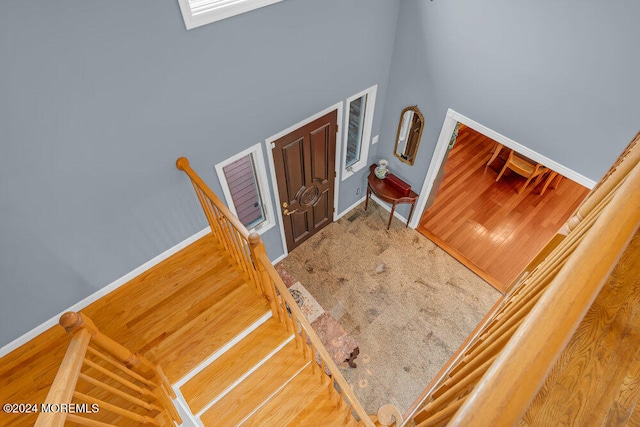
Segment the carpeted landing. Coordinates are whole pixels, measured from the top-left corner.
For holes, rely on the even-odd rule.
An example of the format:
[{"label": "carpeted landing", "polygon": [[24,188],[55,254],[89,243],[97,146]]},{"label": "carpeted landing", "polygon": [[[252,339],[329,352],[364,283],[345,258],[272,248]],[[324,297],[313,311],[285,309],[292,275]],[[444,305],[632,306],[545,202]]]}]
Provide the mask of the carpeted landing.
[{"label": "carpeted landing", "polygon": [[365,213],[363,204],[294,250],[281,263],[342,326],[359,343],[360,355],[356,360],[357,368],[340,368],[368,413],[375,413],[382,404],[392,403],[405,412],[498,299],[501,294],[422,235],[394,219],[390,231],[385,230],[389,214],[373,201]]}]

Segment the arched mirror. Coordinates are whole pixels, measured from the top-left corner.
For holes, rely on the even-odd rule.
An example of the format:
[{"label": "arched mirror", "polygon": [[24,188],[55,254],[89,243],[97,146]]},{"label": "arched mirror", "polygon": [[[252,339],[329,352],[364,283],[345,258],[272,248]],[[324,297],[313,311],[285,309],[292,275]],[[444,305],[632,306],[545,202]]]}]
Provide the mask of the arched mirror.
[{"label": "arched mirror", "polygon": [[424,125],[424,118],[417,106],[411,106],[404,109],[401,114],[396,141],[394,154],[402,161],[410,165],[414,164]]}]

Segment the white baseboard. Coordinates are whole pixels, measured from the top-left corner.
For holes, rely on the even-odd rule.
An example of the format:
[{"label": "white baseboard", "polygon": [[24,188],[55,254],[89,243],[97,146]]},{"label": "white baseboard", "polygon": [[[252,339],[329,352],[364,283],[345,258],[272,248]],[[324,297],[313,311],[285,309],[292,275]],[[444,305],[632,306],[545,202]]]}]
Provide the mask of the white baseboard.
[{"label": "white baseboard", "polygon": [[592,180],[522,145],[451,109],[448,109],[442,125],[439,137],[422,186],[416,206],[416,212],[409,226],[413,229],[417,227],[424,211],[428,197],[432,190],[433,185],[444,159],[447,155],[449,145],[456,123],[459,122],[501,144],[506,147],[514,150],[519,153],[544,165],[588,189],[592,189],[596,183]]},{"label": "white baseboard", "polygon": [[360,199],[350,206],[337,215],[335,220],[337,221],[338,220],[349,213],[356,208],[363,202],[365,201],[366,197],[366,195],[360,198]]},{"label": "white baseboard", "polygon": [[[351,212],[366,200],[366,195],[360,199],[341,213],[338,215],[337,219],[339,219]],[[386,203],[380,199],[373,193],[371,195],[371,199],[375,201],[379,205],[388,212],[391,212],[391,207]],[[394,211],[394,216],[401,221],[406,224],[407,219],[400,214],[396,211]]]},{"label": "white baseboard", "polygon": [[[7,344],[0,348],[0,357],[2,357],[41,334],[52,327],[58,324],[60,316],[66,312],[71,311],[79,311],[94,302],[118,288],[171,256],[211,232],[210,226],[206,228],[189,237],[128,273],[106,286],[102,288],[70,307]],[[275,264],[287,256],[282,255],[271,263]]]},{"label": "white baseboard", "polygon": [[172,247],[106,286],[102,288],[70,307],[7,344],[0,349],[0,358],[26,343],[45,331],[58,324],[60,316],[66,312],[71,311],[79,311],[102,297],[115,290],[126,283],[189,245],[207,234],[211,231],[209,226]]},{"label": "white baseboard", "polygon": [[287,254],[283,254],[281,255],[272,261],[272,265],[275,265],[287,257]]},{"label": "white baseboard", "polygon": [[176,399],[173,400],[174,405],[178,411],[179,414],[182,419],[182,424],[178,427],[204,427],[204,426],[200,419],[194,416],[191,411],[181,391],[178,387],[174,387],[174,391],[176,395]]},{"label": "white baseboard", "polygon": [[449,108],[446,115],[465,125],[515,151],[546,166],[567,178],[591,190],[596,184],[596,182],[569,168],[527,147],[522,145],[503,135]]}]

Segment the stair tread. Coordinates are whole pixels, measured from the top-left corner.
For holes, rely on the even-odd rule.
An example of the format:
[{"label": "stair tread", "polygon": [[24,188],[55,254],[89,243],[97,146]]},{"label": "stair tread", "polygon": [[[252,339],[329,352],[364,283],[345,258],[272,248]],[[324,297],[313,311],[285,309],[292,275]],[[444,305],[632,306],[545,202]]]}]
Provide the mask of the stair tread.
[{"label": "stair tread", "polygon": [[293,335],[285,329],[284,325],[274,318],[270,318],[238,343],[182,386],[181,391],[193,413],[198,413],[210,402],[242,376],[248,372],[279,346]]},{"label": "stair tread", "polygon": [[165,373],[171,383],[175,383],[204,360],[258,320],[270,310],[267,301],[246,284],[242,284],[226,297],[182,326],[161,342],[153,350],[153,355],[158,364],[164,367]]},{"label": "stair tread", "polygon": [[319,425],[328,426],[353,426],[358,425],[353,417],[347,410],[346,401],[340,409],[337,404],[337,397],[329,397],[327,393],[320,393],[316,398],[309,403],[298,415],[289,422],[288,426],[295,427],[305,427],[303,426],[314,427]]},{"label": "stair tread", "polygon": [[[152,308],[149,313],[142,313],[141,318],[126,324],[130,331],[137,331],[138,337],[146,344],[137,350],[143,353],[159,344],[169,335],[180,329],[188,319],[192,319],[224,299],[241,286],[244,282],[238,275],[232,276],[218,272],[211,275],[203,276],[200,280],[192,282],[192,285],[184,298],[179,299],[175,298],[166,300],[163,305],[170,305],[174,307],[164,310],[157,306]],[[165,326],[163,320],[169,313],[172,317],[172,327]],[[215,290],[207,289],[212,287],[212,283],[215,283]],[[204,303],[208,303],[208,307],[202,307]],[[184,308],[176,310],[177,307]]]},{"label": "stair tread", "polygon": [[335,395],[330,395],[329,388],[331,386],[327,378],[323,384],[321,376],[320,369],[317,364],[311,364],[304,369],[274,396],[253,414],[243,425],[252,426],[281,425],[285,425],[298,415],[303,409],[319,395],[324,395],[327,400],[332,397],[335,399]]},{"label": "stair tread", "polygon": [[[212,236],[207,235],[148,270],[137,276],[125,285],[106,296],[104,301],[109,304],[102,304],[98,307],[92,308],[90,315],[98,318],[105,310],[111,316],[115,315],[113,308],[117,307],[122,314],[120,321],[124,323],[129,323],[133,317],[139,317],[141,313],[155,306],[168,298],[172,298],[182,290],[189,289],[193,281],[212,270],[220,271],[227,269],[234,271]],[[154,292],[149,292],[148,284],[153,284]]]},{"label": "stair tread", "polygon": [[200,416],[204,426],[236,425],[285,384],[299,371],[310,363],[303,357],[301,348],[297,348],[295,340],[290,342],[227,394]]}]

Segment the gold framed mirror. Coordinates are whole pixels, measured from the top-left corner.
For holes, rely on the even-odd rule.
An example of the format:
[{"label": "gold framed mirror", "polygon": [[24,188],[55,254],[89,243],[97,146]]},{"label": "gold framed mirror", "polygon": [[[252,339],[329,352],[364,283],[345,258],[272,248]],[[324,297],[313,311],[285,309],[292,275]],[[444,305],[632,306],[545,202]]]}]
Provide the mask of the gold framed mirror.
[{"label": "gold framed mirror", "polygon": [[424,118],[417,106],[410,106],[402,110],[400,118],[394,151],[394,155],[402,161],[410,165],[414,164],[424,125]]}]

